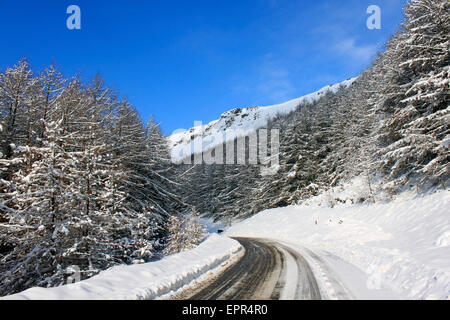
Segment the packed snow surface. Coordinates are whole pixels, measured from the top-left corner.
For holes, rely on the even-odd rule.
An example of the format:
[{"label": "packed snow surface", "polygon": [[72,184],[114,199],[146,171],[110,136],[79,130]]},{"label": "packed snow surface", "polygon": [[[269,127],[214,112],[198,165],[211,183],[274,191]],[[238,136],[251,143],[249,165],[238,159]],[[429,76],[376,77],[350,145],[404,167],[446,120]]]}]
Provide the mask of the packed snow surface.
[{"label": "packed snow surface", "polygon": [[[450,299],[450,191],[441,191],[433,194],[417,195],[405,193],[392,201],[379,201],[373,205],[362,204],[340,203],[348,194],[326,193],[302,205],[267,210],[234,225],[225,233],[230,236],[267,238],[285,242],[308,258],[308,251],[313,252],[328,265],[328,271],[316,265],[315,271],[317,277],[324,276],[332,270],[357,299]],[[333,203],[333,208],[328,204]]]},{"label": "packed snow surface", "polygon": [[234,140],[236,138],[245,136],[249,133],[266,126],[269,121],[279,115],[284,115],[294,111],[301,103],[312,103],[322,97],[327,93],[333,93],[337,92],[339,88],[348,87],[354,82],[356,78],[352,78],[337,84],[325,87],[314,93],[279,104],[268,106],[258,106],[247,108],[238,108],[228,111],[221,115],[220,119],[213,121],[208,124],[195,126],[188,130],[175,133],[168,137],[169,146],[171,150],[172,160],[175,162],[183,160],[186,156],[208,150],[218,144]]},{"label": "packed snow surface", "polygon": [[[32,288],[21,293],[9,296],[3,299],[42,299],[46,300],[83,299],[153,299],[168,297],[202,278],[212,270],[218,270],[225,263],[242,253],[242,248],[238,242],[227,237],[232,236],[272,239],[291,247],[307,259],[313,269],[324,298],[333,299],[351,298],[362,299],[450,299],[450,192],[444,190],[422,195],[405,192],[392,201],[377,199],[375,204],[355,204],[349,199],[357,199],[361,194],[361,183],[355,180],[352,185],[343,186],[340,190],[326,192],[300,205],[266,210],[252,217],[235,224],[226,231],[224,236],[212,234],[197,248],[167,257],[159,261],[131,266],[117,266],[102,272],[97,276],[77,283],[55,288]],[[287,270],[287,284],[296,279],[293,266]]]},{"label": "packed snow surface", "polygon": [[159,261],[143,264],[124,266],[116,266],[107,270],[92,278],[76,283],[54,288],[31,288],[21,293],[5,297],[3,299],[20,300],[118,300],[141,299],[152,299],[174,292],[212,269],[216,268],[239,252],[242,247],[237,241],[219,235],[211,234],[207,239],[194,249],[166,257]]}]

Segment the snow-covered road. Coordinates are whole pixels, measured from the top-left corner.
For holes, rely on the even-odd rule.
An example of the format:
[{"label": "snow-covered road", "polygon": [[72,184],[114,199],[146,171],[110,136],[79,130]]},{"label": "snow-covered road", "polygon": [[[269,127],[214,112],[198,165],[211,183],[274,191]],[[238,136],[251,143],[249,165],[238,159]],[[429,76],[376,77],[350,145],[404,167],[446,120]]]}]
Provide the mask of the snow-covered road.
[{"label": "snow-covered road", "polygon": [[191,293],[187,292],[183,298],[194,300],[239,300],[274,299],[279,296],[279,287],[280,277],[283,267],[283,260],[279,251],[275,246],[260,240],[247,238],[236,238],[246,251],[238,261],[216,277],[209,279]]},{"label": "snow-covered road", "polygon": [[[314,264],[320,263],[323,265],[327,264],[310,250],[300,253],[288,245],[275,241],[265,239],[245,238],[235,238],[245,249],[245,253],[242,258],[216,277],[207,280],[201,285],[194,289],[185,292],[176,298],[196,300],[254,300],[258,299],[305,300],[334,299],[353,299],[354,297],[335,274],[331,272],[325,274],[323,268],[312,268],[308,261],[315,260]],[[315,272],[322,281],[326,276],[326,285],[319,285]],[[329,291],[334,292],[330,297]]]}]

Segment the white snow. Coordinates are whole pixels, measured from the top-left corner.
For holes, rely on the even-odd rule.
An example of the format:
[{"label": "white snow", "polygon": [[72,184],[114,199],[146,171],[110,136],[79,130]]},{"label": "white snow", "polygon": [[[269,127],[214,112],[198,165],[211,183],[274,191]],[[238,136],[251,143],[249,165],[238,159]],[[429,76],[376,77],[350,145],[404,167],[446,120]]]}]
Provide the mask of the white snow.
[{"label": "white snow", "polygon": [[[225,236],[253,237],[276,240],[300,253],[310,264],[314,271],[324,298],[339,299],[450,299],[450,192],[445,190],[423,195],[405,192],[392,201],[384,201],[377,195],[375,204],[354,204],[349,200],[368,195],[361,191],[363,181],[356,179],[342,188],[326,192],[301,205],[266,210],[250,218],[235,224],[226,231],[224,236],[212,234],[197,248],[164,258],[157,262],[128,266],[116,266],[84,281],[56,288],[32,288],[21,293],[9,296],[3,299],[42,299],[47,300],[88,299],[154,299],[167,298],[188,287],[202,282],[208,274],[214,273],[242,253],[242,248],[238,242]],[[292,297],[298,273],[295,262],[287,258],[286,285],[281,295],[282,300]],[[210,230],[217,230],[211,224]]]},{"label": "white snow", "polygon": [[236,138],[245,136],[258,129],[263,128],[267,125],[268,121],[279,115],[287,114],[293,111],[302,103],[311,103],[317,100],[329,92],[334,93],[340,88],[350,86],[357,78],[352,78],[337,84],[325,87],[316,92],[280,104],[268,106],[233,109],[221,115],[221,118],[213,121],[205,125],[197,125],[186,131],[177,132],[168,137],[169,146],[171,150],[171,155],[174,162],[180,161],[193,153],[198,153],[210,149],[219,144],[234,140]]},{"label": "white snow", "polygon": [[298,273],[299,271],[296,263],[293,257],[284,250],[282,250],[285,261],[286,272],[285,279],[285,284],[280,293],[280,300],[292,300],[295,295],[297,289],[298,277]]},{"label": "white snow", "polygon": [[[432,194],[424,195],[403,194],[393,201],[378,201],[374,205],[352,204],[348,201],[344,204],[335,204],[333,208],[326,204],[339,195],[345,202],[344,194],[352,194],[347,191],[324,194],[313,199],[307,204],[266,210],[229,228],[225,234],[231,236],[266,238],[283,242],[304,255],[312,266],[329,298],[336,297],[333,281],[340,281],[357,299],[450,299],[450,193],[443,190]],[[315,254],[316,258],[309,253],[308,249]]]},{"label": "white snow", "polygon": [[174,292],[211,270],[218,267],[238,254],[242,248],[238,242],[226,237],[212,234],[195,249],[169,256],[155,262],[127,266],[123,265],[114,267],[102,272],[98,275],[83,281],[54,288],[32,288],[20,293],[2,298],[8,300],[119,300],[142,299],[154,299]]},{"label": "white snow", "polygon": [[435,245],[438,247],[443,247],[450,246],[450,230],[448,231],[446,231],[436,240]]}]

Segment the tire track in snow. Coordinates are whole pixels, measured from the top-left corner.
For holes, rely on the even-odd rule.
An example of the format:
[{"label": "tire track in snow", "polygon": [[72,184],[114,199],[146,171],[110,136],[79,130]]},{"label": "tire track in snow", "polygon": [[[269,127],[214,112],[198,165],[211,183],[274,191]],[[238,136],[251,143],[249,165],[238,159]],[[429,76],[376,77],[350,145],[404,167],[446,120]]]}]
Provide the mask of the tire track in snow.
[{"label": "tire track in snow", "polygon": [[[277,247],[287,253],[285,257],[286,261],[290,262],[291,266],[287,268],[287,279],[293,279],[287,282],[293,284],[290,286],[286,284],[282,297],[287,299],[302,300],[321,300],[321,295],[319,287],[313,272],[309,264],[306,259],[294,250],[282,244],[276,243]],[[295,293],[292,297],[293,285],[295,286]],[[293,265],[292,261],[296,263]]]},{"label": "tire track in snow", "polygon": [[299,250],[303,256],[309,258],[317,271],[318,275],[322,280],[325,286],[324,290],[326,291],[329,299],[338,300],[354,300],[356,299],[352,292],[344,285],[337,275],[328,265],[322,258],[308,248],[302,247]]},{"label": "tire track in snow", "polygon": [[308,261],[294,250],[279,243],[267,240],[246,238],[235,238],[245,249],[245,254],[238,262],[226,270],[217,278],[206,284],[203,288],[190,296],[186,294],[185,298],[193,300],[245,300],[268,299],[287,299],[314,300],[321,299],[320,290]]}]

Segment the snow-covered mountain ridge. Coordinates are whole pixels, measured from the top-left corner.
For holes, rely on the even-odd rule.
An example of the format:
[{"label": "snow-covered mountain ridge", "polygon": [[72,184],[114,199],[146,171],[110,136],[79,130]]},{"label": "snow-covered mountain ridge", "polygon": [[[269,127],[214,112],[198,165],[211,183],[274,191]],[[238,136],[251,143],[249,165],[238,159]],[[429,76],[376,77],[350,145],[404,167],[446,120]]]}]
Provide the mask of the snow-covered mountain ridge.
[{"label": "snow-covered mountain ridge", "polygon": [[[337,92],[339,88],[349,87],[357,78],[351,78],[342,82],[332,85],[327,86],[313,93],[279,104],[267,106],[255,106],[247,108],[236,108],[222,114],[220,118],[204,125],[202,124],[195,126],[188,130],[170,135],[168,139],[173,161],[178,161],[191,154],[203,151],[213,147],[218,143],[226,142],[242,136],[266,126],[269,121],[279,115],[284,115],[293,111],[301,104],[314,102],[328,93],[333,93]],[[224,142],[222,137],[225,131],[226,135]]]}]

